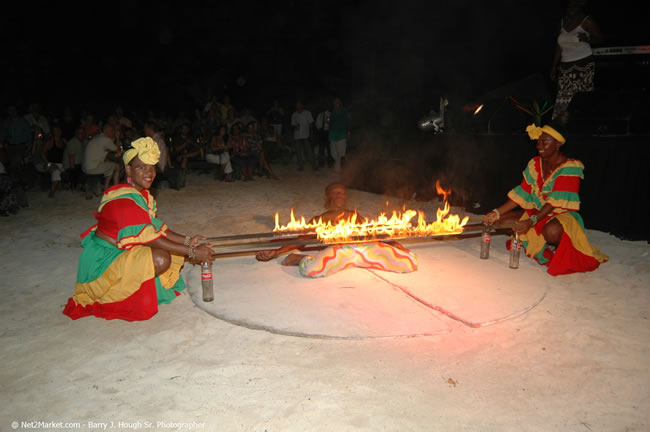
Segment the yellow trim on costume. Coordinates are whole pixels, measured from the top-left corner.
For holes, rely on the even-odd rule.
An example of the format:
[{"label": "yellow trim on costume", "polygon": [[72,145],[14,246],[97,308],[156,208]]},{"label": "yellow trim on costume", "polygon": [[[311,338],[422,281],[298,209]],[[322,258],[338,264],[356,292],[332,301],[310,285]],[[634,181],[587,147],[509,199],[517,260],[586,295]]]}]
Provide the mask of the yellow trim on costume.
[{"label": "yellow trim on costume", "polygon": [[531,139],[534,140],[538,139],[543,133],[545,133],[551,136],[562,144],[566,142],[566,138],[555,129],[548,125],[545,125],[541,128],[534,124],[530,124],[532,125],[527,126],[526,131]]},{"label": "yellow trim on costume", "polygon": [[146,246],[137,246],[119,255],[97,280],[86,283],[75,283],[74,299],[77,304],[85,306],[98,302],[103,304],[117,302],[124,300],[136,292],[144,281],[151,279],[155,276],[151,248]]},{"label": "yellow trim on costume", "polygon": [[166,289],[170,289],[174,287],[180,276],[181,269],[186,259],[182,256],[174,254],[170,254],[171,258],[171,262],[168,270],[158,276],[162,286],[166,288]]},{"label": "yellow trim on costume", "polygon": [[[569,213],[562,213],[553,216],[557,220],[562,224],[564,231],[570,238],[574,248],[585,255],[593,257],[602,263],[608,260],[608,256],[600,252],[600,249],[589,242],[584,231],[577,220]],[[523,241],[527,241],[526,254],[530,257],[537,255],[542,249],[546,243],[543,235],[536,232],[532,227],[528,232],[520,236]],[[529,219],[528,215],[524,213],[521,218],[521,221]]]},{"label": "yellow trim on costume", "polygon": [[148,225],[141,231],[139,235],[135,236],[124,237],[117,242],[117,247],[120,249],[124,249],[133,244],[139,245],[148,243],[161,237],[167,237],[167,233],[168,227],[163,223],[159,230],[156,231],[153,225]]},{"label": "yellow trim on costume", "polygon": [[565,211],[578,211],[580,208],[580,201],[556,200],[550,197],[544,202],[549,204],[555,208],[565,209]]}]

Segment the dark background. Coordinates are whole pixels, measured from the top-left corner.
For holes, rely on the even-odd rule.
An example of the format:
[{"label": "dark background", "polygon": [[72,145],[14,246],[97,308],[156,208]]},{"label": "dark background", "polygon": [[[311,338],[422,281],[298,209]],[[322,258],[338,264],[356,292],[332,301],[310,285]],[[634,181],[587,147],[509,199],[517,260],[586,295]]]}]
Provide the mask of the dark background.
[{"label": "dark background", "polygon": [[[122,106],[131,119],[144,119],[151,110],[160,118],[203,107],[210,97],[228,95],[237,109],[247,107],[260,116],[277,97],[289,114],[298,98],[314,113],[323,108],[338,94],[353,114],[352,154],[346,172],[349,186],[407,198],[430,199],[436,178],[454,191],[453,198],[460,205],[482,202],[473,212],[485,212],[502,201],[508,189],[518,183],[525,163],[536,151],[522,130],[532,120],[503,97],[513,95],[523,102],[553,100],[553,85],[547,78],[566,1],[477,0],[429,1],[350,0],[346,1],[262,1],[202,2],[156,1],[87,2],[73,8],[54,3],[23,2],[19,5],[4,4],[0,24],[3,60],[1,97],[3,106],[15,103],[24,114],[30,102],[41,101],[44,113],[57,117],[65,105],[77,112],[91,111],[100,119]],[[624,238],[650,240],[647,220],[649,179],[646,164],[650,146],[648,96],[649,60],[647,56],[603,57],[597,60],[596,93],[575,103],[574,111],[586,110],[584,130],[573,129],[566,152],[586,162],[582,193],[586,226],[611,232]],[[586,8],[607,38],[603,46],[650,45],[650,32],[645,9],[636,2],[592,0]],[[448,135],[425,134],[417,129],[417,121],[431,109],[438,109],[440,96],[449,97]],[[486,105],[480,115],[471,116],[461,108],[479,102]],[[491,120],[491,134],[486,133],[487,120]]]},{"label": "dark background", "polygon": [[[151,1],[86,2],[73,8],[59,3],[25,2],[7,7],[2,17],[3,84],[2,93],[5,103],[27,104],[38,99],[46,108],[65,104],[109,111],[120,103],[127,111],[150,110],[175,112],[180,109],[189,110],[202,105],[213,95],[230,94],[234,104],[260,110],[268,108],[273,98],[280,98],[290,109],[298,96],[313,104],[339,93],[347,102],[365,100],[369,109],[383,109],[386,104],[396,105],[396,116],[436,107],[441,93],[461,102],[505,84],[538,72],[547,77],[565,1],[475,1],[463,0],[443,2],[368,0],[332,1],[261,1],[203,2]],[[608,38],[608,46],[649,44],[647,17],[632,1],[592,1],[588,8]]]}]

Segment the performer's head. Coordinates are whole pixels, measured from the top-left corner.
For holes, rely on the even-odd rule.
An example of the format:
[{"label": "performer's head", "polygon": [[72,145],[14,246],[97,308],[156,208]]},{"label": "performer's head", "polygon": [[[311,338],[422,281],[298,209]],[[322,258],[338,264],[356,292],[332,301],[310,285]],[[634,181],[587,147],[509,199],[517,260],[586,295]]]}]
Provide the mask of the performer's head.
[{"label": "performer's head", "polygon": [[560,124],[552,121],[550,124],[539,127],[534,124],[529,125],[526,129],[529,136],[532,140],[537,140],[537,149],[540,156],[544,159],[554,156],[566,142],[565,133],[564,133]]},{"label": "performer's head", "polygon": [[341,183],[331,183],[326,187],[325,194],[325,207],[329,210],[344,210],[347,202],[347,189],[345,185]]},{"label": "performer's head", "polygon": [[150,188],[156,176],[156,166],[160,157],[160,151],[156,142],[151,137],[144,137],[132,142],[131,147],[124,152],[123,157],[126,173],[128,183],[139,190]]}]

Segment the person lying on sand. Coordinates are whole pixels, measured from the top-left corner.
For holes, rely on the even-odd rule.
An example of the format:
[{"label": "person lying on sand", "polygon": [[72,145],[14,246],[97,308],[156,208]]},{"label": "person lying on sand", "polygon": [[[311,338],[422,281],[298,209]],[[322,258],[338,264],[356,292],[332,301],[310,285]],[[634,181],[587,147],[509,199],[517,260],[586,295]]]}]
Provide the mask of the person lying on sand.
[{"label": "person lying on sand", "polygon": [[92,315],[107,319],[121,319],[129,321],[145,320],[157,313],[159,304],[168,304],[186,287],[179,273],[186,259],[196,263],[213,259],[213,252],[209,244],[198,244],[205,237],[199,236],[190,237],[175,233],[156,217],[156,203],[149,191],[156,175],[156,165],[159,161],[160,151],[155,141],[147,137],[131,142],[132,148],[126,150],[123,156],[128,184],[116,185],[106,190],[96,213],[97,223],[82,234],[82,253],[80,258],[74,296],[69,299],[63,313],[74,319]]},{"label": "person lying on sand", "polygon": [[[311,255],[292,253],[285,258],[281,265],[290,266],[299,266],[300,274],[306,277],[324,277],[350,267],[355,267],[388,271],[398,273],[405,273],[417,271],[417,256],[397,242],[383,242],[357,243],[353,244],[325,246],[309,249],[319,251]],[[325,189],[325,207],[327,211],[309,221],[314,222],[319,219],[334,224],[351,217],[356,212],[345,208],[347,203],[347,191],[346,186],[340,183],[332,183]],[[285,246],[277,249],[259,251],[256,255],[257,261],[268,261],[293,250],[308,250],[297,246]],[[367,220],[363,216],[357,215],[357,220]]]}]

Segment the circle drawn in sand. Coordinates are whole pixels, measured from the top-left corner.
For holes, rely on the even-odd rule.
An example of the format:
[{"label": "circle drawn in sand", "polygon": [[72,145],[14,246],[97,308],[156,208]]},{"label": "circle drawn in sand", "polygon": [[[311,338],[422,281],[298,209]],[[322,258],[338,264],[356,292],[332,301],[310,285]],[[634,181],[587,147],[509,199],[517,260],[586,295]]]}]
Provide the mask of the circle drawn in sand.
[{"label": "circle drawn in sand", "polygon": [[307,278],[300,276],[296,267],[283,267],[278,261],[258,262],[252,256],[218,260],[213,264],[215,302],[203,303],[201,295],[200,267],[194,266],[183,272],[191,297],[197,306],[215,317],[239,326],[291,336],[332,339],[357,339],[411,337],[439,334],[450,331],[447,316],[472,327],[480,327],[522,315],[542,301],[547,291],[547,279],[539,266],[524,261],[520,270],[509,270],[505,261],[507,257],[480,260],[476,254],[451,246],[447,243],[413,247],[419,258],[420,268],[416,273],[403,274],[351,268],[324,278]]}]

